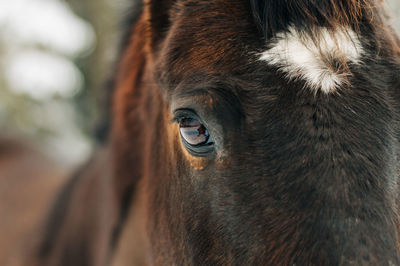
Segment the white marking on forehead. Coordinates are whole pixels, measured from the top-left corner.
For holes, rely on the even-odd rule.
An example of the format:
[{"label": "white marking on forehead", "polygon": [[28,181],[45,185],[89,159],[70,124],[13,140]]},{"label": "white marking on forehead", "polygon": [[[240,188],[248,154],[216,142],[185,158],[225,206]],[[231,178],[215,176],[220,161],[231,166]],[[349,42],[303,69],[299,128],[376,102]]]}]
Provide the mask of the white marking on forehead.
[{"label": "white marking on forehead", "polygon": [[338,30],[334,32],[330,32],[325,28],[320,28],[318,33],[314,36],[318,36],[315,42],[310,35],[301,34],[291,27],[288,32],[280,33],[276,36],[274,44],[267,50],[261,54],[260,60],[266,61],[269,65],[277,67],[291,80],[303,79],[310,88],[316,93],[319,89],[325,93],[333,92],[347,81],[348,70],[339,70],[333,65],[341,62],[350,63],[358,63],[362,49],[360,41],[355,32],[349,29]]}]

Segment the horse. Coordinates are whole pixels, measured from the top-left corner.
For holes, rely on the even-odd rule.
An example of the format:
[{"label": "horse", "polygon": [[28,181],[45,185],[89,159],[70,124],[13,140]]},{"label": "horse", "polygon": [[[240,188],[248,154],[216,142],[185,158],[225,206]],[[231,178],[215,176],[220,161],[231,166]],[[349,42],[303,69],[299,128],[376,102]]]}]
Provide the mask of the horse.
[{"label": "horse", "polygon": [[51,203],[68,178],[68,170],[49,157],[32,144],[10,136],[2,134],[0,138],[0,233],[1,237],[0,243],[0,266],[25,265],[23,255],[27,255],[34,248],[40,243],[40,229],[42,225],[46,220],[46,216]]},{"label": "horse", "polygon": [[78,170],[60,192],[42,228],[42,239],[25,264],[41,266],[138,265],[400,265],[399,241],[400,109],[400,41],[389,22],[381,1],[375,0],[147,0],[137,3],[137,15],[132,15],[115,76],[108,138],[89,162]]}]

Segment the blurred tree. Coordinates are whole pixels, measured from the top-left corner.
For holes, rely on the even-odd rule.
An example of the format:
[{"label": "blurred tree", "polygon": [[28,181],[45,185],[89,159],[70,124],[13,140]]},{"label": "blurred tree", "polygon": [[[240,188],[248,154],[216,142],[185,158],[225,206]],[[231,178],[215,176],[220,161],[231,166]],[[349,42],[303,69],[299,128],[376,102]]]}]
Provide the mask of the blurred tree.
[{"label": "blurred tree", "polygon": [[[88,121],[93,121],[94,112],[88,113],[77,112],[74,101],[70,101],[73,94],[85,90],[81,83],[85,77],[71,61],[80,62],[80,58],[89,58],[92,51],[93,42],[91,26],[72,12],[64,0],[15,0],[8,3],[0,2],[0,128],[2,134],[16,134],[32,140],[63,161],[66,165],[80,163],[90,152],[90,145],[89,130],[83,130],[77,127],[76,119],[83,116]],[[94,109],[89,103],[85,103],[85,108]],[[88,124],[80,122],[81,126]]]}]

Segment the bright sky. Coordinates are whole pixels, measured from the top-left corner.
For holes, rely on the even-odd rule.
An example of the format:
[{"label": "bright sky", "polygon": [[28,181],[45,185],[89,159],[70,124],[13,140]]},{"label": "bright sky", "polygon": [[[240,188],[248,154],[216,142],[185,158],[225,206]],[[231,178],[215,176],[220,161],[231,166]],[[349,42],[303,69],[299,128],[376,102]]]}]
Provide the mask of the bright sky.
[{"label": "bright sky", "polygon": [[0,62],[6,71],[5,76],[10,88],[18,92],[26,93],[37,99],[50,97],[56,94],[67,96],[79,90],[83,82],[81,74],[71,60],[93,48],[95,41],[94,31],[88,23],[76,16],[66,4],[59,0],[1,0],[0,5],[0,37],[1,43],[5,44],[5,55],[3,54]]},{"label": "bright sky", "polygon": [[75,56],[91,48],[94,40],[94,34],[91,26],[80,18],[76,16],[64,2],[57,0],[16,0],[6,1],[4,0],[0,2],[0,26],[2,38],[12,38],[19,41],[44,45],[62,54],[70,56]]},{"label": "bright sky", "polygon": [[71,96],[80,89],[83,83],[83,78],[81,73],[72,62],[62,57],[53,55],[45,52],[34,50],[24,50],[10,57],[5,73],[8,83],[12,85],[13,90],[18,92],[27,93],[38,100],[48,98],[56,94],[62,96]]}]

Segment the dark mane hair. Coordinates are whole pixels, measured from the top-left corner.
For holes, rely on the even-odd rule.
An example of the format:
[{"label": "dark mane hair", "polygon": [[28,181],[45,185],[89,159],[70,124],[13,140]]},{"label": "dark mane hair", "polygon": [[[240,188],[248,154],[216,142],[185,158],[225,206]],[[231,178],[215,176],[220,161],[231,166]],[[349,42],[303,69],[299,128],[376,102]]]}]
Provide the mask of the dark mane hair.
[{"label": "dark mane hair", "polygon": [[143,1],[139,0],[133,0],[130,4],[128,9],[123,16],[122,20],[120,22],[121,34],[121,38],[120,42],[118,46],[118,52],[117,59],[112,67],[114,68],[113,73],[106,81],[104,85],[105,93],[103,102],[106,109],[103,116],[100,120],[96,126],[94,134],[96,140],[99,144],[103,144],[108,140],[110,133],[110,129],[112,122],[111,110],[112,108],[112,97],[114,93],[116,74],[119,71],[117,66],[119,61],[122,57],[125,50],[129,45],[131,36],[133,34],[134,26],[139,19],[142,13],[143,9]]},{"label": "dark mane hair", "polygon": [[251,0],[251,4],[252,12],[259,30],[268,38],[273,36],[278,32],[286,29],[291,25],[295,25],[302,30],[306,30],[313,26],[321,26],[330,29],[340,26],[348,26],[354,29],[358,29],[361,23],[366,23],[370,24],[375,19],[374,10],[374,1],[368,0],[281,0],[277,1]]}]

